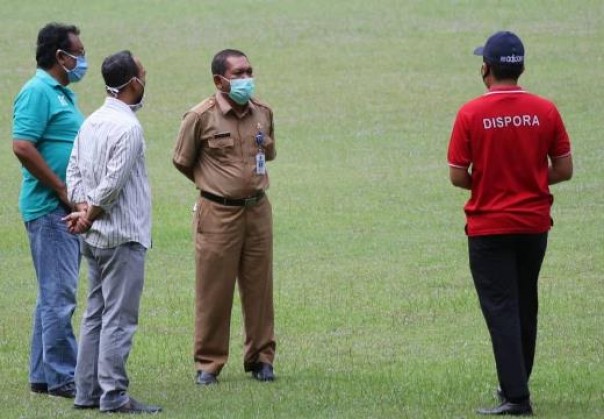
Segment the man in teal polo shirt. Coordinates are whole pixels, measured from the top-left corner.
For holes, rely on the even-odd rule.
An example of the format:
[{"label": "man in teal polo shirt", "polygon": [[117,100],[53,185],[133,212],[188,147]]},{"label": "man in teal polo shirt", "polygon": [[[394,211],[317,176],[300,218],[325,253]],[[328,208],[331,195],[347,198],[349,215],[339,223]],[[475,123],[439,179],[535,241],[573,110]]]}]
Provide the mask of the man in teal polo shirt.
[{"label": "man in teal polo shirt", "polygon": [[79,38],[79,29],[75,26],[50,23],[38,32],[36,55],[37,66],[36,75],[25,84],[15,99],[13,117],[13,151],[21,163],[23,179],[19,202],[20,209],[28,235],[38,286],[38,295],[35,308],[31,346],[29,382],[32,392],[70,398],[75,397],[74,373],[77,356],[77,346],[71,322],[76,303],[76,293],[80,258],[79,238],[69,233],[62,219],[73,207],[68,198],[65,184],[66,170],[75,137],[84,118],[78,108],[75,94],[65,86],[82,79],[87,68],[83,44]]}]

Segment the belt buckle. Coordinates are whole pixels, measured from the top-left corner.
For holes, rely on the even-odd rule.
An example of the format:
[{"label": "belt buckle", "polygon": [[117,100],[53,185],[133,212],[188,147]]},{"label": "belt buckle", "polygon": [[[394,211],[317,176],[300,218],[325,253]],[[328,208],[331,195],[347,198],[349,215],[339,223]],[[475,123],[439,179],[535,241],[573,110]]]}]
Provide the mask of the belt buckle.
[{"label": "belt buckle", "polygon": [[252,198],[248,198],[244,199],[244,207],[250,207],[256,205],[258,201],[258,198],[256,197],[250,197]]}]

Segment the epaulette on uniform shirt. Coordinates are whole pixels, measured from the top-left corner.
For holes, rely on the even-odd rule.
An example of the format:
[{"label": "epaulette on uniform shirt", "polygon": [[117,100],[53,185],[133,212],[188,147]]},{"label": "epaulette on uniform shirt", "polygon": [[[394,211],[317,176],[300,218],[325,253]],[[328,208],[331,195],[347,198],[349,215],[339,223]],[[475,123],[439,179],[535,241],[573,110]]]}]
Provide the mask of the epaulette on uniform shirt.
[{"label": "epaulette on uniform shirt", "polygon": [[196,105],[188,111],[187,111],[183,117],[190,113],[194,113],[198,115],[201,115],[210,109],[211,109],[216,105],[216,101],[214,96],[211,96],[200,103]]}]

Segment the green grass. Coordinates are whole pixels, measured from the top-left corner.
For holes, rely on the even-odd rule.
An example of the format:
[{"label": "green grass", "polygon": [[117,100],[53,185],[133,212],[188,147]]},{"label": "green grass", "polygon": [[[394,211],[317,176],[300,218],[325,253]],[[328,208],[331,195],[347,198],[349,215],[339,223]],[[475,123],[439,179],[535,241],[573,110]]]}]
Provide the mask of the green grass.
[{"label": "green grass", "polygon": [[[51,19],[79,24],[92,69],[76,89],[86,115],[103,103],[100,63],[105,56],[125,47],[138,54],[148,70],[148,99],[139,115],[146,130],[148,166],[154,195],[154,249],[148,253],[148,271],[138,330],[129,364],[132,396],[164,406],[166,418],[213,417],[345,418],[402,417],[416,418],[473,417],[475,407],[494,403],[495,371],[488,337],[469,275],[462,206],[468,195],[449,186],[446,151],[452,122],[459,105],[484,91],[479,75],[480,59],[470,53],[493,31],[507,27],[522,36],[527,48],[527,70],[520,84],[557,102],[572,138],[576,171],[573,181],[552,188],[556,197],[553,214],[556,222],[542,274],[539,342],[532,386],[534,406],[539,417],[596,418],[604,416],[604,295],[602,290],[604,271],[604,174],[601,123],[604,82],[601,72],[604,37],[604,3],[597,0],[476,1],[471,0],[381,1],[258,0],[206,1],[4,1],[0,22],[4,36],[0,40],[0,127],[6,142],[0,168],[0,417],[97,417],[97,412],[74,412],[69,401],[30,395],[27,389],[27,364],[31,316],[36,290],[26,237],[16,205],[20,182],[18,163],[10,151],[12,98],[33,72],[35,36],[40,27]],[[275,108],[278,157],[269,165],[275,224],[275,290],[278,382],[262,386],[243,375],[241,317],[237,299],[234,306],[230,359],[217,388],[201,389],[193,385],[193,252],[190,229],[194,188],[171,167],[171,153],[181,114],[213,91],[208,65],[214,53],[229,46],[247,51],[257,76],[258,94]],[[86,271],[83,267],[76,327],[85,303]]]}]

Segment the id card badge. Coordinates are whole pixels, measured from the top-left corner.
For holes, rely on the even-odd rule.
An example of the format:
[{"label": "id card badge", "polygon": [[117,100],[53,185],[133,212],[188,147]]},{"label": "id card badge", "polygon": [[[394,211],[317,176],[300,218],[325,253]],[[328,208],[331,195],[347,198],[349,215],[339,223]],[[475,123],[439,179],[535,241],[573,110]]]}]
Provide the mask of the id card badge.
[{"label": "id card badge", "polygon": [[266,173],[266,166],[265,155],[264,151],[260,150],[256,155],[256,174],[261,175],[265,175]]}]

